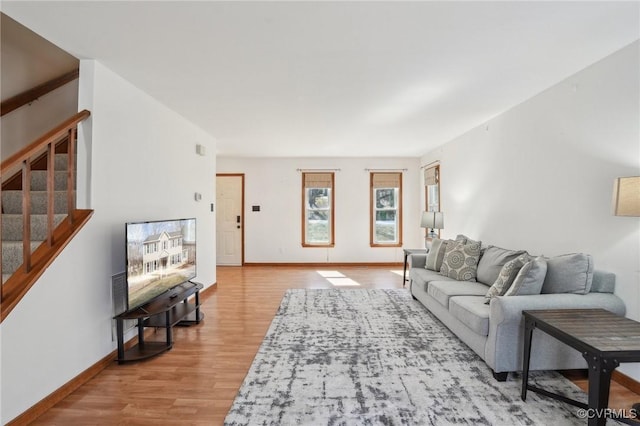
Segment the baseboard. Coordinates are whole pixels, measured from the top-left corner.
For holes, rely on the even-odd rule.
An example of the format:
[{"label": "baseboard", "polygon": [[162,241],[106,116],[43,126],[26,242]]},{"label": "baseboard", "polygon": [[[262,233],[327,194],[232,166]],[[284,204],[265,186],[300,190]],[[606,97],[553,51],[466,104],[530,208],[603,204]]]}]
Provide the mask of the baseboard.
[{"label": "baseboard", "polygon": [[388,267],[403,267],[403,262],[355,262],[351,263],[347,262],[337,262],[333,263],[331,262],[309,263],[292,263],[264,262],[246,262],[241,266],[252,267],[315,267],[348,267],[346,266],[355,267],[381,267],[379,266]]},{"label": "baseboard", "polygon": [[213,284],[199,292],[199,295],[201,299],[200,302],[201,304],[216,292],[217,292],[217,282],[213,283]]},{"label": "baseboard", "polygon": [[[116,360],[117,356],[117,349],[116,349],[62,386],[34,405],[26,411],[7,423],[7,426],[19,426],[28,425],[76,390],[86,383]],[[203,290],[200,294],[208,295],[217,289],[217,283],[215,283]],[[129,348],[137,343],[137,336],[134,336],[125,343],[125,349]],[[152,335],[156,330],[150,328],[145,330],[145,337]]]},{"label": "baseboard", "polygon": [[27,425],[35,420],[55,405],[91,379],[103,370],[116,359],[117,351],[114,351],[109,354],[55,391],[53,392],[7,424],[9,426]]},{"label": "baseboard", "polygon": [[621,385],[627,388],[636,394],[640,394],[640,382],[639,382],[632,378],[617,370],[614,370],[612,374],[612,379]]}]

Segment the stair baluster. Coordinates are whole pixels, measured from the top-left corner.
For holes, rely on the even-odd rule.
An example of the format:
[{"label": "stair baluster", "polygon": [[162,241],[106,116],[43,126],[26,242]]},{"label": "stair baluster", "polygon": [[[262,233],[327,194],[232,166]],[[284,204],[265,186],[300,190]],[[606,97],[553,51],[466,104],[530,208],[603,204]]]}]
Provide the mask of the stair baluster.
[{"label": "stair baluster", "polygon": [[31,239],[31,193],[30,189],[31,179],[31,164],[29,159],[22,160],[22,192],[23,228],[23,265],[27,274],[31,269],[31,247],[30,243]]},{"label": "stair baluster", "polygon": [[[74,194],[69,188],[75,188],[75,161],[74,163],[77,129],[75,126],[74,128],[69,129],[68,133],[67,166],[67,212],[72,212],[76,209]],[[70,224],[73,225],[74,218],[72,214],[69,214],[68,217]]]}]

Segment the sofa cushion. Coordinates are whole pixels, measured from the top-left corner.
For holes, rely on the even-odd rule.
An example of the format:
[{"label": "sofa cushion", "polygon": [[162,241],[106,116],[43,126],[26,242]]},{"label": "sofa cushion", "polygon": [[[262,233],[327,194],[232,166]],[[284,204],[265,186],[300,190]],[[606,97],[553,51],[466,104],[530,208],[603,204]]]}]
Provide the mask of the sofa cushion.
[{"label": "sofa cushion", "polygon": [[455,317],[476,333],[483,336],[488,336],[489,332],[489,322],[490,306],[484,303],[484,298],[477,296],[455,296],[450,298],[449,307],[449,312]]},{"label": "sofa cushion", "polygon": [[504,295],[512,284],[523,265],[529,261],[529,258],[527,254],[523,254],[518,257],[507,262],[502,268],[497,279],[487,292],[485,296],[485,304],[489,304],[491,299],[491,298]]},{"label": "sofa cushion", "polygon": [[443,240],[436,238],[432,238],[432,244],[426,259],[425,268],[430,270],[439,272],[445,255],[447,244],[452,240]]},{"label": "sofa cushion", "polygon": [[492,285],[496,280],[503,266],[509,261],[516,258],[521,255],[527,253],[523,250],[511,250],[489,245],[485,250],[479,261],[477,269],[477,281],[481,282],[488,285]]},{"label": "sofa cushion", "polygon": [[547,268],[547,263],[544,257],[541,256],[530,260],[522,266],[512,284],[504,294],[505,296],[526,295],[531,295],[540,294],[541,289],[546,276]]},{"label": "sofa cushion", "polygon": [[437,301],[443,306],[448,309],[449,307],[449,298],[455,296],[460,296],[464,295],[471,296],[484,296],[487,290],[486,286],[480,283],[465,281],[431,281],[428,286],[427,291],[428,295]]},{"label": "sofa cushion", "polygon": [[563,293],[586,294],[590,292],[593,278],[593,260],[590,254],[579,253],[563,255],[547,259],[547,271],[542,288],[541,293],[545,294],[554,293]]},{"label": "sofa cushion", "polygon": [[437,272],[428,270],[423,268],[411,268],[409,273],[412,285],[420,285],[424,291],[427,291],[427,286],[429,282],[434,281],[456,281],[448,277],[444,277]]},{"label": "sofa cushion", "polygon": [[480,256],[480,251],[481,245],[479,242],[469,243],[464,243],[460,242],[448,243],[442,265],[441,264],[440,274],[461,281],[475,281],[477,266]]}]

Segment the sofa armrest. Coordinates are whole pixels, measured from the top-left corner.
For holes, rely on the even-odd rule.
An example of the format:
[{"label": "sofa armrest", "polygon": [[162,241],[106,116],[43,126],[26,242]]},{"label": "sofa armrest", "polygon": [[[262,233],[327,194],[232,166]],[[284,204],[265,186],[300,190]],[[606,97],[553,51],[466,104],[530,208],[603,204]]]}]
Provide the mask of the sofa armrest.
[{"label": "sofa armrest", "polygon": [[624,315],[626,311],[623,301],[618,297],[611,294],[603,293],[590,293],[585,295],[567,294],[547,294],[520,296],[503,296],[492,299],[490,307],[491,312],[490,315],[492,325],[498,325],[506,322],[522,320],[522,310],[529,310],[558,309],[579,309],[600,308],[605,309],[620,315]]},{"label": "sofa armrest", "polygon": [[409,263],[411,268],[424,268],[426,264],[426,261],[427,255],[423,253],[414,253],[409,256]]},{"label": "sofa armrest", "polygon": [[606,293],[590,293],[585,295],[567,294],[549,294],[518,296],[504,296],[493,298],[490,304],[490,313],[489,334],[485,349],[485,361],[495,371],[517,371],[521,369],[521,356],[524,333],[524,322],[522,310],[565,309],[579,309],[600,308],[608,310],[619,315],[624,315],[626,311],[624,303],[618,296]]}]

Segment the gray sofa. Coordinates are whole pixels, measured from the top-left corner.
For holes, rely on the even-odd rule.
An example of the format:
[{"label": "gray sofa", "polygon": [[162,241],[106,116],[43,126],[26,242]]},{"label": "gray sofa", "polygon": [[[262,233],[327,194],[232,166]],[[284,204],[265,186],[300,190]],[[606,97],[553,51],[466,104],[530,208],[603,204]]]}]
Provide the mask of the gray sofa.
[{"label": "gray sofa", "polygon": [[[615,283],[614,274],[593,269],[593,263],[589,255],[578,254],[548,259],[539,257],[544,265],[544,285],[524,295],[504,295],[508,289],[499,290],[490,300],[486,296],[488,291],[499,275],[504,274],[505,264],[526,252],[509,250],[488,246],[483,248],[477,264],[477,277],[463,281],[442,275],[440,266],[434,267],[433,249],[429,259],[432,269],[426,268],[428,254],[412,254],[410,260],[410,293],[486,362],[497,380],[506,380],[508,372],[521,371],[524,331],[523,310],[578,308],[603,308],[620,315],[626,314],[623,301],[613,294]],[[580,353],[536,329],[533,337],[531,370],[552,370],[586,368],[587,364]],[[534,259],[525,254],[524,261]]]}]

